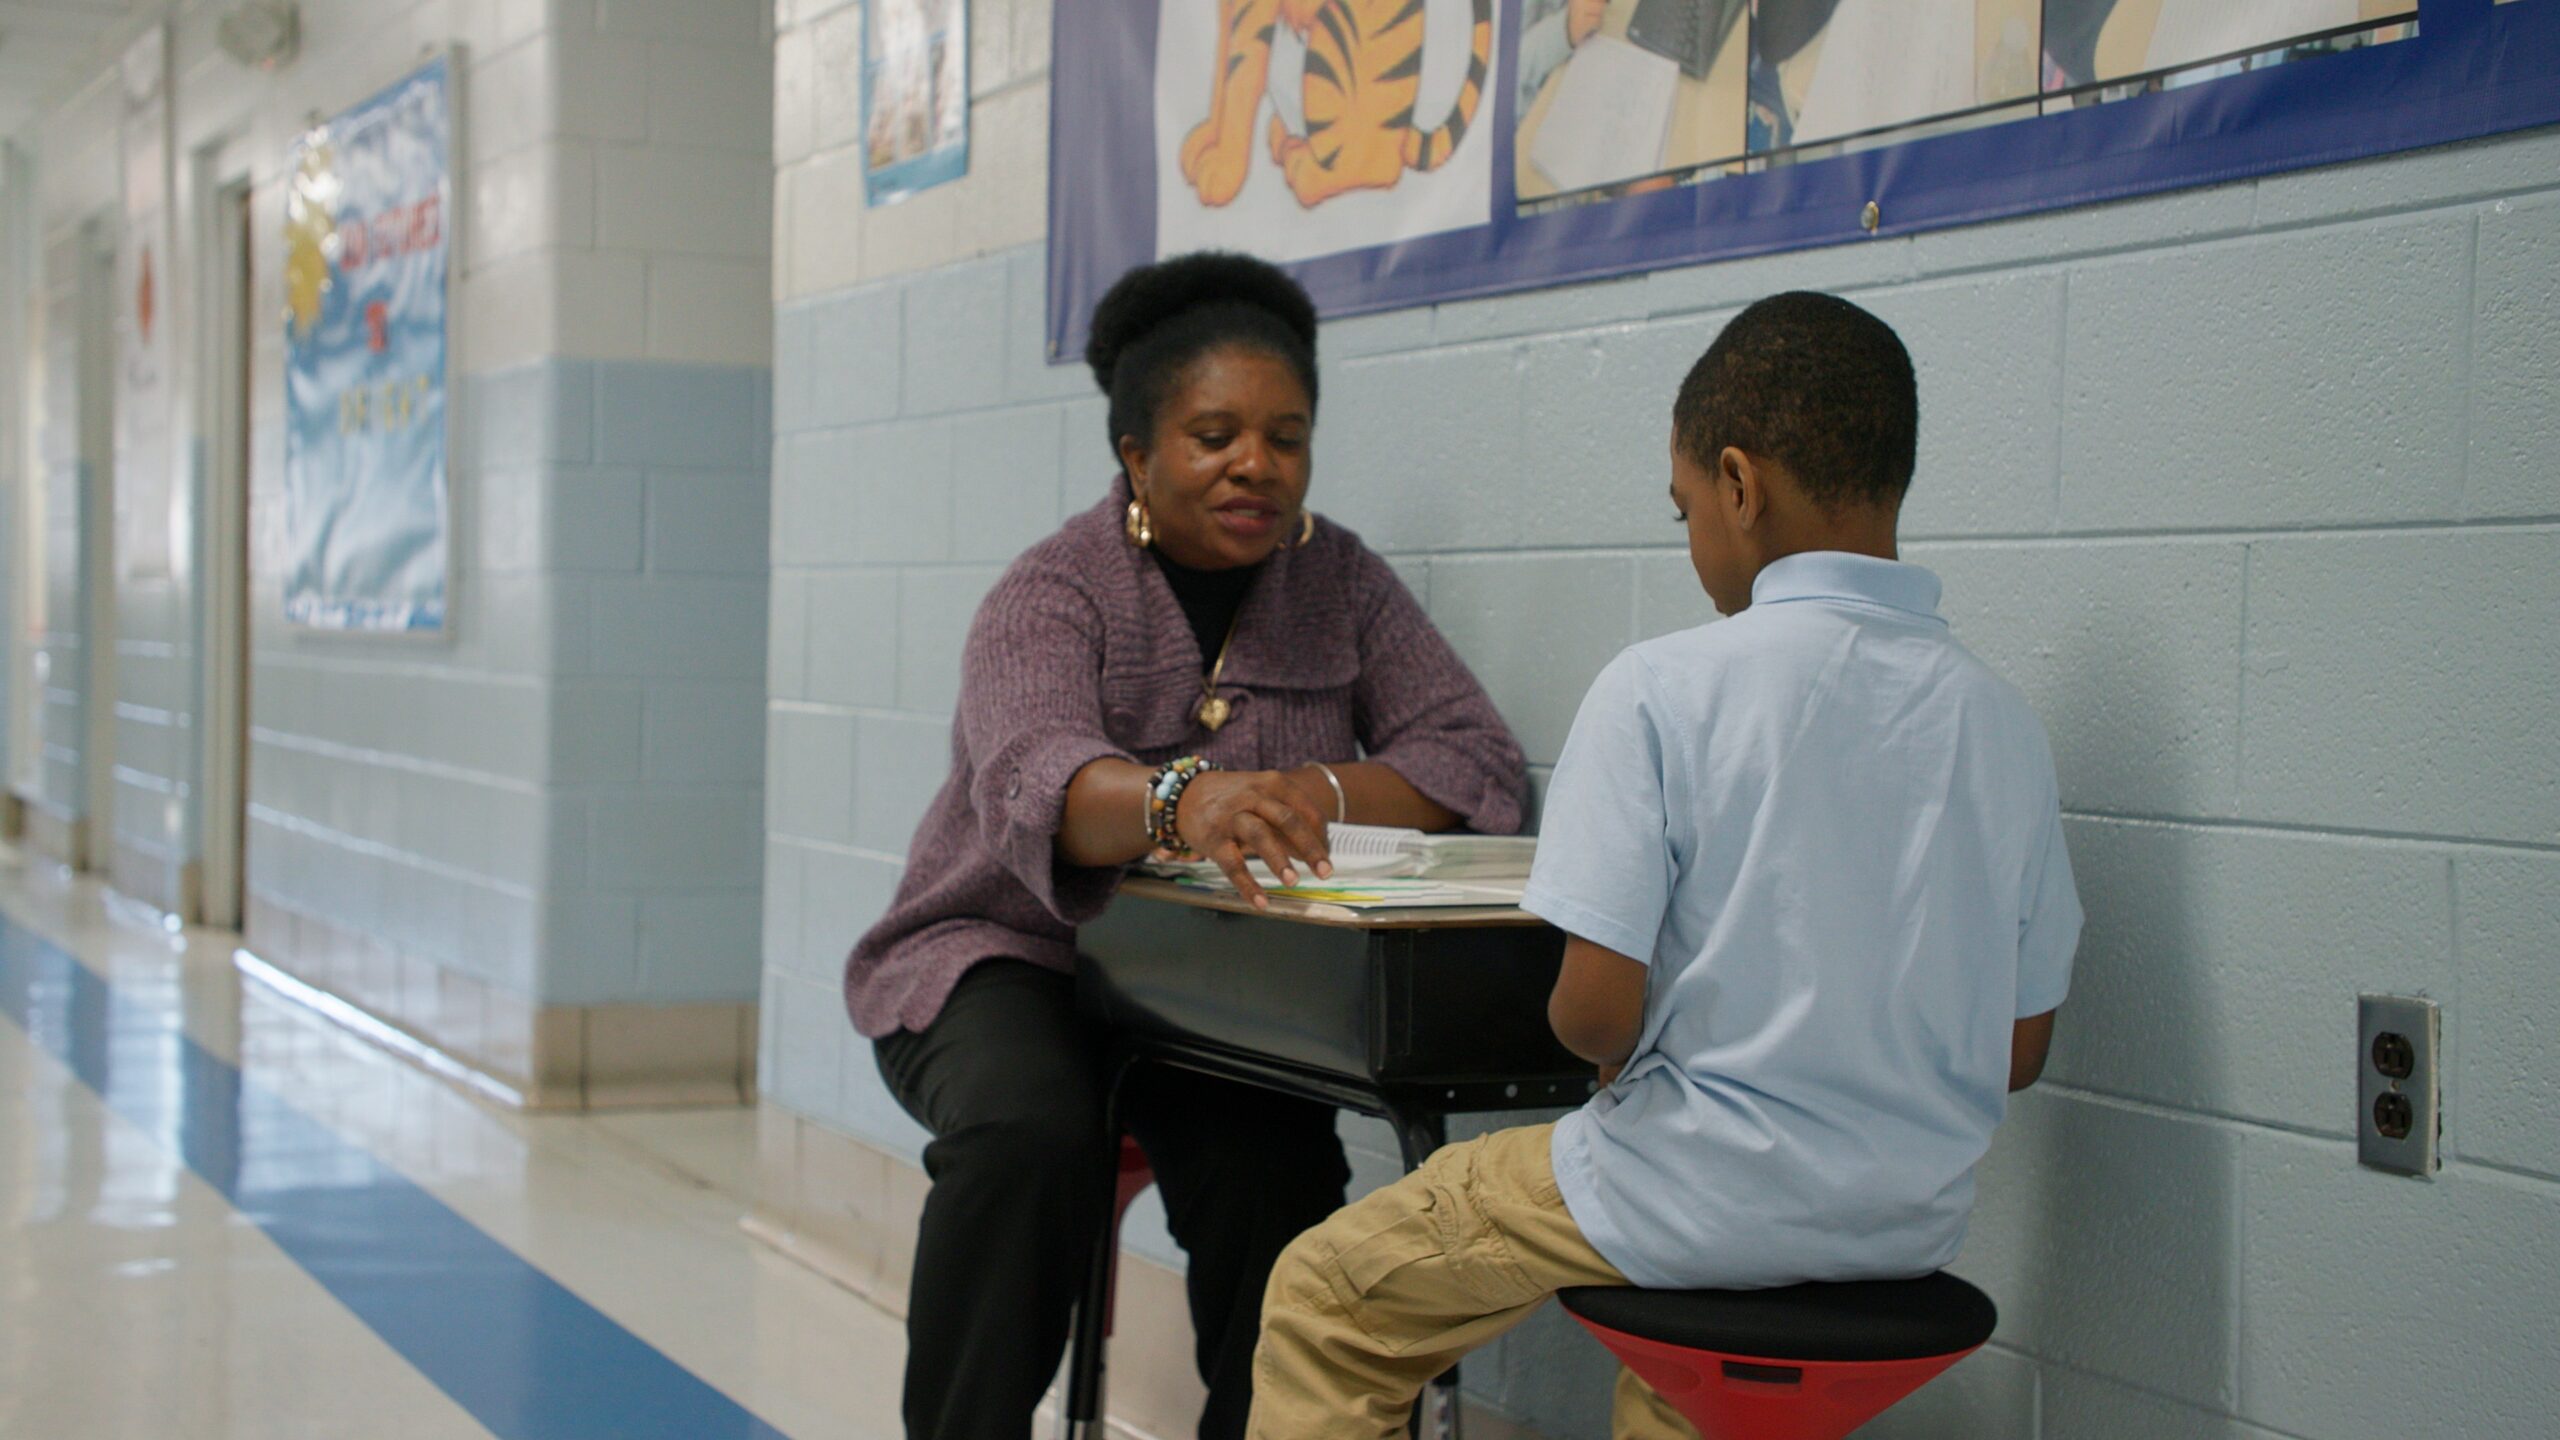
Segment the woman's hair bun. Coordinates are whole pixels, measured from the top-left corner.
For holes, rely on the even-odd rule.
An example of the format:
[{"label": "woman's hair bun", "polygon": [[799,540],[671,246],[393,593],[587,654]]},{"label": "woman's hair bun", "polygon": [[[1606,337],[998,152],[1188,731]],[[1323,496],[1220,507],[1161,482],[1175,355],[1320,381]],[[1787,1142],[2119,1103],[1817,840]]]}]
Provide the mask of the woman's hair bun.
[{"label": "woman's hair bun", "polygon": [[1133,269],[1121,277],[1100,300],[1093,313],[1085,356],[1100,389],[1110,393],[1119,359],[1133,345],[1165,323],[1186,312],[1210,304],[1244,304],[1270,313],[1302,342],[1311,356],[1316,343],[1317,317],[1313,303],[1298,283],[1278,267],[1255,257],[1235,252],[1205,251],[1181,255]]}]

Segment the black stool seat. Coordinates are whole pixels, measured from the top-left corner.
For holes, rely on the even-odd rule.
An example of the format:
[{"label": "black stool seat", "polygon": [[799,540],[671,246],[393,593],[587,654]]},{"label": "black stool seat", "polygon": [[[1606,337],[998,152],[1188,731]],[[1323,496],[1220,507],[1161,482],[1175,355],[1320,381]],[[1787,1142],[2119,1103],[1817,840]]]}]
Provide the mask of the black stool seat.
[{"label": "black stool seat", "polygon": [[1912,1360],[1953,1354],[1984,1344],[1996,1327],[1997,1311],[1987,1294],[1957,1277],[1941,1272],[1913,1280],[1801,1284],[1777,1289],[1668,1291],[1621,1287],[1573,1287],[1559,1292],[1567,1311],[1592,1324],[1644,1340],[1718,1354],[1787,1361],[1840,1362]]}]

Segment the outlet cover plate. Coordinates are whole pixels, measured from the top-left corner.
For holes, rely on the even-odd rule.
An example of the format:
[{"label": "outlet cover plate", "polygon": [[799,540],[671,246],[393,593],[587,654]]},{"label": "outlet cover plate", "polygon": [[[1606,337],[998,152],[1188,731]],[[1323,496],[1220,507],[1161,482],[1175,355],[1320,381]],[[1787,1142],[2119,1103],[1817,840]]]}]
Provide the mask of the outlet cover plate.
[{"label": "outlet cover plate", "polygon": [[[2360,996],[2356,1062],[2358,1079],[2356,1123],[2360,1162],[2370,1167],[2413,1176],[2429,1176],[2440,1168],[2441,1098],[2439,1075],[2441,1011],[2434,1001],[2413,997],[2368,994]],[[2376,1042],[2386,1035],[2397,1035],[2408,1043],[2409,1074],[2398,1079],[2385,1074],[2376,1061]],[[2395,1093],[2408,1101],[2411,1124],[2405,1137],[2386,1136],[2379,1127],[2375,1111],[2384,1098]]]}]

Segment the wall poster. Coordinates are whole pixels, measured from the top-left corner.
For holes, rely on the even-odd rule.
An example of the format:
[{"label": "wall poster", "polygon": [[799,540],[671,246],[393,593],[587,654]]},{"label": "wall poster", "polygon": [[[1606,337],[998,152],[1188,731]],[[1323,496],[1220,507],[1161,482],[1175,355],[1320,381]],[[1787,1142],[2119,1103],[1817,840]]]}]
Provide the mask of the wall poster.
[{"label": "wall poster", "polygon": [[285,610],[295,624],[333,630],[436,632],[445,628],[448,584],[448,291],[452,201],[449,60],[439,58],[365,103],[303,135],[295,147],[286,206]]},{"label": "wall poster", "polygon": [[967,0],[865,0],[862,82],[865,110],[865,177],[869,205],[891,204],[966,174],[968,166],[969,104]]},{"label": "wall poster", "polygon": [[1327,315],[1353,314],[1945,227],[2364,157],[2560,121],[2560,0],[1057,0],[1053,62],[1048,337],[1053,361],[1080,351],[1091,305],[1121,272],[1155,257],[1208,245],[1246,249],[1291,266]]},{"label": "wall poster", "polygon": [[115,257],[114,526],[115,570],[124,578],[157,579],[171,574],[174,529],[185,522],[175,510],[186,490],[172,470],[176,409],[172,363],[170,274],[174,173],[168,26],[156,23],[134,40],[119,61],[121,108],[119,131],[122,226]]}]

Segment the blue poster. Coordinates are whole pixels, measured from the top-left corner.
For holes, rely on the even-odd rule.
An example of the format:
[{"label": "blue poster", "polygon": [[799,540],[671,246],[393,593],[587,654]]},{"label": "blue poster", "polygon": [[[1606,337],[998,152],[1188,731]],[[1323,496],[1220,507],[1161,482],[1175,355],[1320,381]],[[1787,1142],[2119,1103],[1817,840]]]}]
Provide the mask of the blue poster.
[{"label": "blue poster", "polygon": [[286,214],[285,610],[291,622],[320,629],[434,632],[445,628],[448,583],[447,332],[451,185],[448,62],[440,58],[360,106],[304,135],[296,146]]},{"label": "blue poster", "polygon": [[1289,266],[1329,317],[1400,308],[1806,247],[1845,244],[2383,154],[2560,121],[2560,0],[1056,0],[1052,76],[1048,343],[1054,361],[1080,352],[1092,304],[1129,267],[1192,248],[1241,248]]}]

